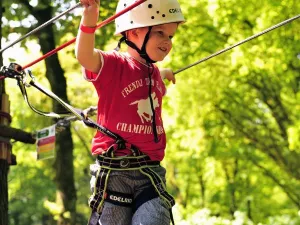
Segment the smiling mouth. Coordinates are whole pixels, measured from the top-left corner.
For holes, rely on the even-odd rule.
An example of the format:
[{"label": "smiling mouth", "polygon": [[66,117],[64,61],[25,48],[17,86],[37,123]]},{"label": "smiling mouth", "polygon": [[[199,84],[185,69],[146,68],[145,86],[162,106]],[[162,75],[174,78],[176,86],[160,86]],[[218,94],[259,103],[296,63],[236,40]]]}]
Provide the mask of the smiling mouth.
[{"label": "smiling mouth", "polygon": [[168,51],[167,50],[167,48],[161,47],[159,47],[160,50],[164,52]]}]

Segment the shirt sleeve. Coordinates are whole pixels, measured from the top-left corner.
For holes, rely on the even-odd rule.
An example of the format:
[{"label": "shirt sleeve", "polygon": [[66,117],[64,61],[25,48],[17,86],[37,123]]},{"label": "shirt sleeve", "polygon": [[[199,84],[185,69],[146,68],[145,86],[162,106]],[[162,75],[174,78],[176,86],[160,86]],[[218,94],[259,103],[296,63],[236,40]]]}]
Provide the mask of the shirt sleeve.
[{"label": "shirt sleeve", "polygon": [[92,82],[95,87],[96,87],[97,91],[99,91],[108,86],[117,79],[121,72],[122,68],[122,58],[119,52],[114,51],[107,51],[109,52],[98,50],[98,52],[100,55],[102,62],[102,66],[99,71],[98,73],[94,73],[85,69],[86,68],[82,68],[83,76],[87,81]]},{"label": "shirt sleeve", "polygon": [[86,78],[86,80],[91,82],[96,81],[101,73],[102,70],[104,65],[104,59],[103,55],[99,49],[98,51],[98,55],[99,53],[102,63],[102,65],[98,73],[94,73],[88,70],[83,67],[82,68],[82,73],[85,80]]}]

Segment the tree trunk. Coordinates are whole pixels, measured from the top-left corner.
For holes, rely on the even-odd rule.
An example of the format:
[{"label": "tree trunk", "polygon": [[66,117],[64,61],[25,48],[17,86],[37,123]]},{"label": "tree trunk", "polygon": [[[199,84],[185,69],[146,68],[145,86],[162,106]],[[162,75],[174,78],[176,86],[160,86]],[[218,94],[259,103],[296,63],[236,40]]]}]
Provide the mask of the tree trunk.
[{"label": "tree trunk", "polygon": [[202,171],[201,171],[199,176],[198,177],[200,186],[201,200],[200,207],[203,208],[205,207],[206,190],[206,186],[204,178],[204,175]]},{"label": "tree trunk", "polygon": [[[234,214],[238,207],[237,208],[236,195],[236,187],[235,189],[236,184],[235,183],[238,172],[238,159],[235,159],[234,163],[229,163],[225,161],[222,163],[226,178],[227,184],[227,189],[229,194],[230,202],[229,208],[229,212],[232,218],[234,218]],[[232,164],[232,167],[228,166],[228,165]],[[233,170],[232,171],[232,172],[229,171]]]},{"label": "tree trunk", "polygon": [[[57,188],[57,197],[56,201],[58,204],[62,204],[62,210],[59,216],[58,225],[75,224],[76,218],[76,193],[74,181],[73,152],[73,144],[70,127],[66,127],[66,129],[57,136],[56,149],[56,157],[54,165],[55,173],[56,174],[55,181]],[[46,76],[50,83],[52,91],[64,101],[68,103],[66,80],[64,76],[64,72],[59,62],[57,54],[45,59],[46,67]],[[56,47],[53,28],[52,26],[48,26],[42,29],[38,35],[42,52],[45,54],[52,50]],[[52,7],[46,4],[48,6],[42,9],[31,8],[31,12],[38,21],[38,25],[44,23],[52,18]],[[59,113],[67,111],[57,102],[53,100],[53,111]]]},{"label": "tree trunk", "polygon": [[[6,159],[1,159],[0,157],[0,225],[7,225],[8,223],[8,186],[7,181],[8,167],[9,169],[8,163]],[[0,96],[5,92],[4,85],[4,80],[0,80]],[[2,28],[0,28],[0,48],[2,48],[1,40],[2,38]],[[0,1],[0,18],[2,18],[2,1]],[[3,66],[3,60],[1,52],[0,55],[0,67]],[[0,145],[0,155],[3,150],[1,148],[2,146],[2,142]],[[2,108],[2,101],[0,97],[0,109]]]},{"label": "tree trunk", "polygon": [[6,159],[0,159],[0,200],[0,225],[7,225],[8,223],[8,190],[7,177],[8,167],[8,163]]}]

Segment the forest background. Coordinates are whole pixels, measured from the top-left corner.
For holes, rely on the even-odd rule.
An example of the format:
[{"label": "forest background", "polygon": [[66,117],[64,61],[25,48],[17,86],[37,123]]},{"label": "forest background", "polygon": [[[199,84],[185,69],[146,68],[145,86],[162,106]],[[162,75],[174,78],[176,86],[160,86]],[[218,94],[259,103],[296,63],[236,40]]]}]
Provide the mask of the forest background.
[{"label": "forest background", "polygon": [[[163,115],[168,144],[163,164],[167,169],[167,187],[178,203],[173,209],[176,225],[253,225],[300,225],[300,31],[299,19],[238,47],[176,75],[177,85],[167,83],[168,93],[164,100]],[[55,158],[41,161],[36,161],[36,146],[11,140],[17,160],[17,166],[10,166],[8,176],[9,205],[7,223],[15,225],[86,224],[90,211],[87,205],[89,194],[89,165],[95,161],[90,152],[90,144],[95,131],[80,122],[72,122],[70,126],[57,134]],[[158,66],[171,68],[175,71],[289,18],[300,13],[300,3],[295,0],[267,0],[263,1],[245,0],[180,0],[186,20],[174,38],[174,47],[169,57]],[[37,80],[73,106],[82,109],[96,105],[97,97],[92,85],[82,79],[80,67],[74,56],[74,44],[30,68]],[[1,32],[2,47],[74,5],[76,1],[54,0],[1,0],[2,15]],[[15,61],[23,66],[76,36],[82,9],[76,9],[59,20],[6,51],[3,55],[3,66]],[[0,89],[8,94],[11,104],[12,126],[32,133],[57,122],[32,112],[23,99],[14,80],[5,79],[5,83],[1,80]],[[29,101],[36,107],[45,111],[63,111],[61,106],[33,88],[28,88]],[[113,36],[114,28],[113,22],[96,32],[96,47],[108,50],[116,46],[118,38]],[[102,0],[100,12],[102,20],[114,14],[117,1]]]}]

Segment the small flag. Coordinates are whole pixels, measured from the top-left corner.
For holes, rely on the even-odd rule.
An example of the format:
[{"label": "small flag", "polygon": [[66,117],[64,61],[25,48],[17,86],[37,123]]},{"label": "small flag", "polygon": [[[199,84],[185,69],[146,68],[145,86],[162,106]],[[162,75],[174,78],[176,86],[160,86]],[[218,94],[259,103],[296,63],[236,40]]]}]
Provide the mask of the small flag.
[{"label": "small flag", "polygon": [[55,142],[56,138],[55,133],[55,126],[57,125],[52,125],[52,126],[45,128],[39,131],[37,131],[37,159],[39,160],[51,158],[54,158]]}]

